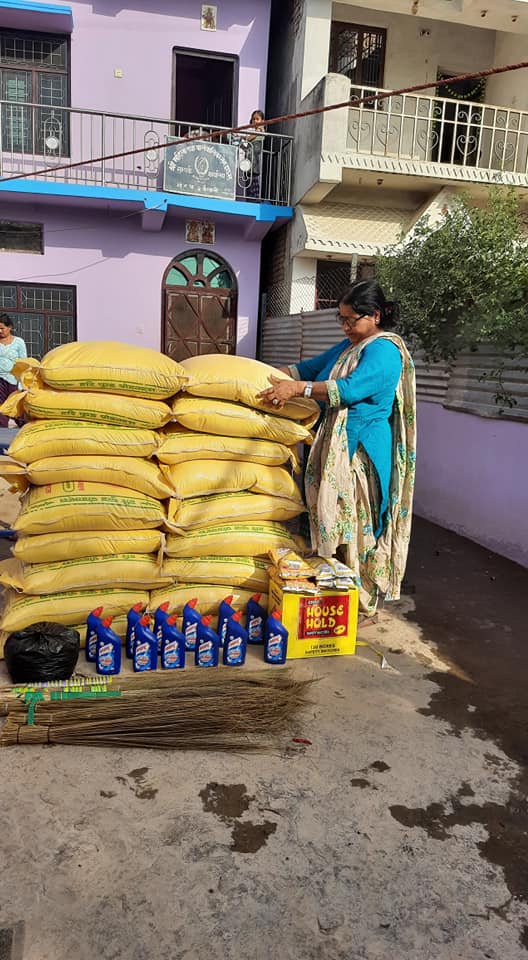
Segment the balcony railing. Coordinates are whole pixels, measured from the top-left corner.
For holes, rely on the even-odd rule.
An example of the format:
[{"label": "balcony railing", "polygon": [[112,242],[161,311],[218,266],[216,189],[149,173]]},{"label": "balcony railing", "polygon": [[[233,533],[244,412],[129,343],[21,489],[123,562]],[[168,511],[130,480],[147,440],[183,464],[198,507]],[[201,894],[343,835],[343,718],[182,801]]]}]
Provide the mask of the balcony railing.
[{"label": "balcony railing", "polygon": [[[219,131],[213,142],[232,146],[234,161],[234,197],[238,200],[285,205],[290,203],[292,151],[292,137],[266,132],[251,139],[243,134],[222,133],[223,128],[139,116],[98,112],[86,109],[60,108],[0,100],[0,178],[31,173],[38,180],[151,191],[163,190],[167,151],[162,145],[169,140],[190,136],[197,140],[214,131]],[[57,169],[65,164],[82,161],[81,165],[70,169]],[[215,196],[214,184],[210,193],[206,188],[200,191],[201,196]],[[139,148],[145,151],[126,156],[119,155]],[[95,159],[104,156],[114,157],[104,161]],[[192,193],[190,188],[181,192]]]},{"label": "balcony railing", "polygon": [[[415,94],[392,95],[381,101],[350,108],[347,147],[356,154],[475,168],[482,170],[528,174],[528,112],[482,103]],[[374,88],[354,86],[351,90],[351,100],[387,91]]]}]

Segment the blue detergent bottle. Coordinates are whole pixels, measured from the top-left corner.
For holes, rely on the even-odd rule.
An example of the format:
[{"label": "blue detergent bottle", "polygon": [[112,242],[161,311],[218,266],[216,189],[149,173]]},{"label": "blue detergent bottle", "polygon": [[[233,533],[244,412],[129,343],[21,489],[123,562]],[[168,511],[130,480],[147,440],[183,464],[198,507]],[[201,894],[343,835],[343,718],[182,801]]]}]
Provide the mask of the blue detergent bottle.
[{"label": "blue detergent bottle", "polygon": [[243,612],[239,611],[234,613],[227,623],[227,627],[223,650],[223,664],[227,666],[241,666],[245,663],[248,637],[247,630],[241,625],[242,613]]},{"label": "blue detergent bottle", "polygon": [[119,674],[121,666],[121,638],[110,628],[113,618],[111,616],[99,621],[97,632],[96,667],[97,673],[103,675],[114,675]]},{"label": "blue detergent bottle", "polygon": [[264,659],[267,664],[284,664],[286,660],[288,637],[288,631],[281,621],[281,612],[276,610],[271,613],[266,622],[264,646]]},{"label": "blue detergent bottle", "polygon": [[149,614],[145,614],[137,623],[135,627],[135,631],[133,657],[133,668],[135,672],[143,672],[157,669],[157,640],[155,634],[149,629],[150,619]]},{"label": "blue detergent bottle", "polygon": [[161,665],[162,669],[181,669],[185,668],[185,658],[186,652],[185,635],[176,627],[177,615],[173,614],[166,619],[162,626],[161,659]]},{"label": "blue detergent bottle", "polygon": [[248,633],[248,643],[253,644],[262,644],[264,641],[264,631],[267,618],[267,612],[264,607],[260,605],[261,593],[255,593],[249,600],[247,606],[246,629]]},{"label": "blue detergent bottle", "polygon": [[154,614],[154,630],[153,630],[158,642],[158,654],[161,654],[162,636],[162,631],[163,625],[169,616],[168,611],[170,604],[169,600],[159,605]]},{"label": "blue detergent bottle", "polygon": [[229,620],[236,611],[231,605],[233,600],[233,595],[228,595],[219,603],[218,615],[217,631],[220,638],[220,646],[223,647],[225,640],[227,628],[227,624]]},{"label": "blue detergent bottle", "polygon": [[88,616],[86,622],[86,627],[85,654],[87,662],[95,663],[96,659],[97,633],[97,628],[100,623],[100,618],[104,608],[100,606],[91,611]]},{"label": "blue detergent bottle", "polygon": [[185,637],[186,649],[194,651],[196,648],[197,634],[197,630],[202,618],[200,612],[195,608],[198,602],[198,598],[191,598],[185,605],[183,609],[182,630]]},{"label": "blue detergent bottle", "polygon": [[212,615],[208,615],[201,618],[200,622],[197,629],[197,638],[195,650],[195,665],[201,667],[214,667],[218,666],[220,642],[219,636],[210,626],[212,619]]},{"label": "blue detergent bottle", "polygon": [[143,604],[138,602],[128,611],[127,618],[126,644],[125,647],[126,656],[129,660],[133,658],[134,639],[136,626],[142,616]]}]

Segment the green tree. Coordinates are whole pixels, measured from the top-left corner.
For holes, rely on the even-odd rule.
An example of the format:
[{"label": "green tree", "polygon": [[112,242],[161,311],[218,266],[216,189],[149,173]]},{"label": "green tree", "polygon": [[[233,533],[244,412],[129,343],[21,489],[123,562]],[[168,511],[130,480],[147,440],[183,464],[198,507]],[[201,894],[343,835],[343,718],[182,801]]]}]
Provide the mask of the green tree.
[{"label": "green tree", "polygon": [[392,298],[401,303],[401,330],[411,343],[423,347],[428,361],[453,360],[460,351],[475,348],[482,342],[495,344],[499,354],[515,350],[518,355],[528,355],[528,239],[522,228],[518,201],[514,189],[492,187],[485,206],[475,206],[467,197],[457,198],[444,213],[440,223],[433,224],[425,217],[416,224],[411,239],[404,240],[387,255],[378,261],[378,276],[381,284]]}]

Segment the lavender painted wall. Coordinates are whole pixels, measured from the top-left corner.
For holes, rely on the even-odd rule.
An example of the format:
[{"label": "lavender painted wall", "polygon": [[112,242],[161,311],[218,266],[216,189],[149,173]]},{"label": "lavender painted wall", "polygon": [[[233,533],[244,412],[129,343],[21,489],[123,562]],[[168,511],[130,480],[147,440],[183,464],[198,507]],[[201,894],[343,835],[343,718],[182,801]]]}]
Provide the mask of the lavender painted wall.
[{"label": "lavender painted wall", "polygon": [[463,535],[519,563],[528,567],[528,424],[483,418],[444,409],[440,404],[420,402],[418,406],[418,453],[415,513]]},{"label": "lavender painted wall", "polygon": [[[194,245],[184,241],[184,218],[167,216],[162,232],[153,233],[142,231],[140,215],[123,219],[121,212],[51,207],[44,204],[2,204],[1,217],[44,223],[45,256],[29,254],[0,253],[0,280],[4,282],[31,282],[47,284],[69,284],[77,288],[78,338],[82,340],[111,339],[160,349],[161,340],[161,288],[163,273],[172,258]],[[247,241],[242,236],[242,228],[231,218],[230,222],[216,222],[216,244],[207,246],[208,250],[217,252],[229,262],[239,281],[238,304],[238,333],[237,354],[255,357],[260,263],[260,241]]]},{"label": "lavender painted wall", "polygon": [[[73,14],[73,30],[71,44],[71,102],[73,107],[171,118],[172,76],[172,51],[175,46],[232,54],[239,56],[239,123],[247,122],[253,109],[264,106],[268,47],[270,0],[219,0],[217,31],[203,31],[200,26],[201,4],[198,0],[99,0],[79,0],[70,4]],[[122,70],[123,78],[115,78],[114,69]]]}]

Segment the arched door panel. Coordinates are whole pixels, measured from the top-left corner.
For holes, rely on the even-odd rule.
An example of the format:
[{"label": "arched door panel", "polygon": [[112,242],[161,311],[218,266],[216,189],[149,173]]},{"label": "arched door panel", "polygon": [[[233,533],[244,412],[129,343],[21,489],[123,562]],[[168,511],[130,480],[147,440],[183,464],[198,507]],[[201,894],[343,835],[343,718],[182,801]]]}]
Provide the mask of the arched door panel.
[{"label": "arched door panel", "polygon": [[221,258],[206,251],[197,249],[183,253],[172,261],[164,275],[162,345],[163,351],[177,361],[192,356],[209,353],[236,353],[236,312],[237,290],[236,279],[229,265]]}]

